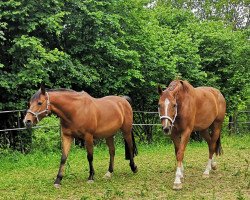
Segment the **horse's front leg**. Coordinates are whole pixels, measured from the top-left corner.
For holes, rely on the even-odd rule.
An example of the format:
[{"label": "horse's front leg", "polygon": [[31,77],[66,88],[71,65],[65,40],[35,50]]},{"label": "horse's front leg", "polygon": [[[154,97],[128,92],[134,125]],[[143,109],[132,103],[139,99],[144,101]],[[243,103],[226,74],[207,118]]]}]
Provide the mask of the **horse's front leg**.
[{"label": "horse's front leg", "polygon": [[183,164],[184,152],[187,145],[188,141],[190,137],[191,131],[188,129],[187,129],[180,134],[181,136],[178,150],[176,154],[177,163],[177,167],[175,177],[173,188],[173,189],[178,190],[182,189],[182,181],[181,181],[183,178]]},{"label": "horse's front leg", "polygon": [[68,155],[73,138],[70,136],[63,134],[62,135],[62,153],[59,169],[56,179],[54,183],[54,185],[57,189],[58,188],[60,187],[60,183],[63,177],[63,176],[65,165]]},{"label": "horse's front leg", "polygon": [[[174,144],[175,150],[175,155],[177,158],[177,154],[180,146],[181,136],[179,132],[177,131],[175,127],[172,130],[171,134],[171,138]],[[185,182],[184,181],[184,166],[182,161],[181,166],[181,171],[180,175],[181,183]]]},{"label": "horse's front leg", "polygon": [[89,172],[88,183],[90,183],[94,182],[94,174],[93,159],[93,135],[89,134],[86,134],[84,140],[85,138],[85,144],[87,152],[87,157],[89,164]]},{"label": "horse's front leg", "polygon": [[112,135],[111,137],[107,138],[106,139],[106,143],[109,148],[110,159],[108,171],[107,172],[104,176],[104,178],[109,179],[111,178],[113,173],[114,167],[114,160],[115,152],[114,139]]}]

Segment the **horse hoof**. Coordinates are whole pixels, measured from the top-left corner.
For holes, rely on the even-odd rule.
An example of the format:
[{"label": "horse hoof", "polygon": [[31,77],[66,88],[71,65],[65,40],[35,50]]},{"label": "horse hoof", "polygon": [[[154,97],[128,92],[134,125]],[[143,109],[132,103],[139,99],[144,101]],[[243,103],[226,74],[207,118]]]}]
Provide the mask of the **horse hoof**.
[{"label": "horse hoof", "polygon": [[133,173],[137,173],[138,171],[138,169],[136,165],[135,168],[133,171]]},{"label": "horse hoof", "polygon": [[217,168],[217,163],[215,161],[213,164],[212,162],[211,168],[214,170],[218,169]]},{"label": "horse hoof", "polygon": [[111,179],[112,175],[112,173],[108,171],[104,176],[103,178],[107,179]]},{"label": "horse hoof", "polygon": [[204,174],[203,172],[202,178],[207,179],[205,178],[209,178],[209,174]]},{"label": "horse hoof", "polygon": [[60,188],[60,184],[54,184],[54,187],[59,189]]},{"label": "horse hoof", "polygon": [[182,188],[182,183],[174,183],[173,188],[175,190],[181,190]]},{"label": "horse hoof", "polygon": [[87,183],[90,184],[94,183],[94,180],[88,180]]}]

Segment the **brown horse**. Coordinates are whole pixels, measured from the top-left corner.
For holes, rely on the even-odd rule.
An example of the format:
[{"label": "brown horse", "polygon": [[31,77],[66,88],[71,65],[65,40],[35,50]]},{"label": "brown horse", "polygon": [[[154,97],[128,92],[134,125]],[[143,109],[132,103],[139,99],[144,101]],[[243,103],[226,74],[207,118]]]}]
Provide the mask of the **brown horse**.
[{"label": "brown horse", "polygon": [[[158,90],[160,97],[158,105],[159,107],[159,113],[163,129],[165,133],[171,133],[171,139],[173,140],[177,162],[177,169],[173,189],[181,189],[184,176],[184,168],[182,163],[184,156],[184,152],[192,131],[199,131],[208,144],[209,148],[209,159],[205,170],[202,177],[209,177],[209,173],[211,169],[216,169],[216,164],[213,159],[213,154],[220,155],[222,151],[220,139],[220,135],[222,124],[224,120],[226,108],[226,103],[224,98],[220,91],[211,87],[199,87],[195,88],[186,81],[178,80],[173,80],[170,84],[163,92],[160,86],[158,86]],[[209,133],[209,129],[211,129],[211,133]]]},{"label": "brown horse", "polygon": [[132,109],[129,103],[125,98],[117,96],[108,96],[97,99],[92,97],[85,92],[76,92],[72,90],[63,89],[46,91],[43,85],[40,88],[29,101],[30,106],[24,119],[25,127],[30,127],[37,123],[51,112],[57,115],[60,119],[62,131],[62,154],[58,174],[54,183],[55,187],[59,187],[63,176],[64,168],[65,164],[70,148],[74,136],[84,139],[87,152],[87,157],[89,164],[89,173],[88,182],[93,182],[94,178],[93,157],[93,140],[96,138],[105,138],[109,149],[110,159],[108,171],[104,177],[110,179],[113,172],[115,150],[113,137],[120,128],[124,136],[126,159],[130,159],[130,165],[131,169],[135,174],[137,171],[137,167],[134,162],[134,157],[137,153],[137,151],[132,130],[133,114]]}]

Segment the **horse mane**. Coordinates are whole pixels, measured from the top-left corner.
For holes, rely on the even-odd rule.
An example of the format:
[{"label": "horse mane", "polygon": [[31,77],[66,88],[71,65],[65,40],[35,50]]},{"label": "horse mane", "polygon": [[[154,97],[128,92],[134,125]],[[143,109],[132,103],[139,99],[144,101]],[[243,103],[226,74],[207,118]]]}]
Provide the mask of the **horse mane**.
[{"label": "horse mane", "polygon": [[[60,89],[46,89],[46,92],[77,92],[75,90],[63,88],[58,88]],[[32,101],[38,98],[39,98],[40,94],[41,94],[41,90],[40,89],[31,97],[30,101]]]},{"label": "horse mane", "polygon": [[188,81],[184,80],[180,80],[180,82],[182,85],[184,91],[187,92],[187,93],[192,91],[193,87]]},{"label": "horse mane", "polygon": [[169,85],[167,88],[167,90],[172,92],[174,93],[179,92],[182,90],[180,89],[184,89],[181,91],[188,92],[186,93],[192,92],[190,91],[194,88],[193,87],[188,81],[184,80],[180,80],[176,79],[178,80],[173,80]]},{"label": "horse mane", "polygon": [[75,90],[64,88],[59,88],[57,89],[46,89],[46,91],[51,92],[77,92]]}]

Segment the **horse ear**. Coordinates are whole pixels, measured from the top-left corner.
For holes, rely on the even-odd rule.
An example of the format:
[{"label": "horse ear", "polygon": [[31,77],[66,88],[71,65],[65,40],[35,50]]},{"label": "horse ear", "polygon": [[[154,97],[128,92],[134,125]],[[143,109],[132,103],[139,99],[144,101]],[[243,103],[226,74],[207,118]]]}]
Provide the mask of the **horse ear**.
[{"label": "horse ear", "polygon": [[42,94],[45,95],[45,86],[44,82],[42,82],[40,87],[41,91]]},{"label": "horse ear", "polygon": [[188,92],[189,88],[188,86],[190,85],[186,83],[188,82],[186,81],[180,80],[181,85],[183,89],[183,91]]},{"label": "horse ear", "polygon": [[158,85],[158,91],[159,95],[162,95],[162,89],[160,85]]}]

